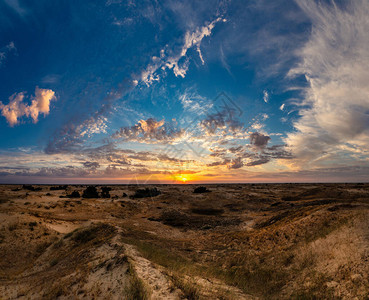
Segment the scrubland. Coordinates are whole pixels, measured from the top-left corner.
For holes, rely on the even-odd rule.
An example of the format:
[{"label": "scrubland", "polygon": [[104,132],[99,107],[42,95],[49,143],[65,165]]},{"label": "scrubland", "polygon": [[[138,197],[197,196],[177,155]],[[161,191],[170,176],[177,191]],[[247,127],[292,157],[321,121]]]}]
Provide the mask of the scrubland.
[{"label": "scrubland", "polygon": [[369,184],[222,184],[208,185],[194,193],[198,185],[128,185],[96,186],[87,190],[87,186],[7,185],[0,186],[0,299],[369,299]]}]

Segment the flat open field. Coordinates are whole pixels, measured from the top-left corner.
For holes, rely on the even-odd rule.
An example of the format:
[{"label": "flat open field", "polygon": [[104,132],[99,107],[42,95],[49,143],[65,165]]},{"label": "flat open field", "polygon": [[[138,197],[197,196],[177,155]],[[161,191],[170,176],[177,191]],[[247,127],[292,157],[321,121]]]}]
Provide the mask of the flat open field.
[{"label": "flat open field", "polygon": [[98,199],[93,188],[82,197],[87,186],[6,185],[0,186],[0,299],[369,299],[369,184],[219,184],[203,186],[207,189],[194,194],[195,185],[130,185],[96,186]]}]

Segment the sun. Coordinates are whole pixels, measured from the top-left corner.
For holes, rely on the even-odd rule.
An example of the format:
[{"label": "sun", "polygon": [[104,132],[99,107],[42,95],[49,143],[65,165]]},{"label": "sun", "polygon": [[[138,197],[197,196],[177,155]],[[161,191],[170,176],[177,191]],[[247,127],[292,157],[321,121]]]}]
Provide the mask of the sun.
[{"label": "sun", "polygon": [[182,174],[180,174],[176,176],[176,180],[179,182],[184,183],[186,183],[189,179],[186,175]]}]

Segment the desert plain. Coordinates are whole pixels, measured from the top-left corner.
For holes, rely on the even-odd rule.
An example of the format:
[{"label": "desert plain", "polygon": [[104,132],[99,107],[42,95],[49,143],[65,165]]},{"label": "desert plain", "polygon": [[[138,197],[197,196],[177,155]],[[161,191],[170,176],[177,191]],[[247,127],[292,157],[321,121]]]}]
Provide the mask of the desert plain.
[{"label": "desert plain", "polygon": [[0,185],[0,299],[369,299],[369,184],[363,183],[336,184],[272,184],[152,185],[97,185],[89,188],[90,193],[86,193],[87,186],[81,185],[55,186],[45,185]]}]

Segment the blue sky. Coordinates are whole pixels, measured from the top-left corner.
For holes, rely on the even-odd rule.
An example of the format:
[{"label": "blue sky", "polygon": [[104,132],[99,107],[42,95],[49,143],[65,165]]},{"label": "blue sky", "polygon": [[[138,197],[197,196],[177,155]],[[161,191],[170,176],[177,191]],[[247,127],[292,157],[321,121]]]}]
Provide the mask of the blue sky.
[{"label": "blue sky", "polygon": [[366,1],[185,1],[52,1],[0,0],[0,183],[110,182],[115,183],[140,182],[276,182],[309,181],[368,181],[369,109],[369,41],[367,16],[369,5]]}]

